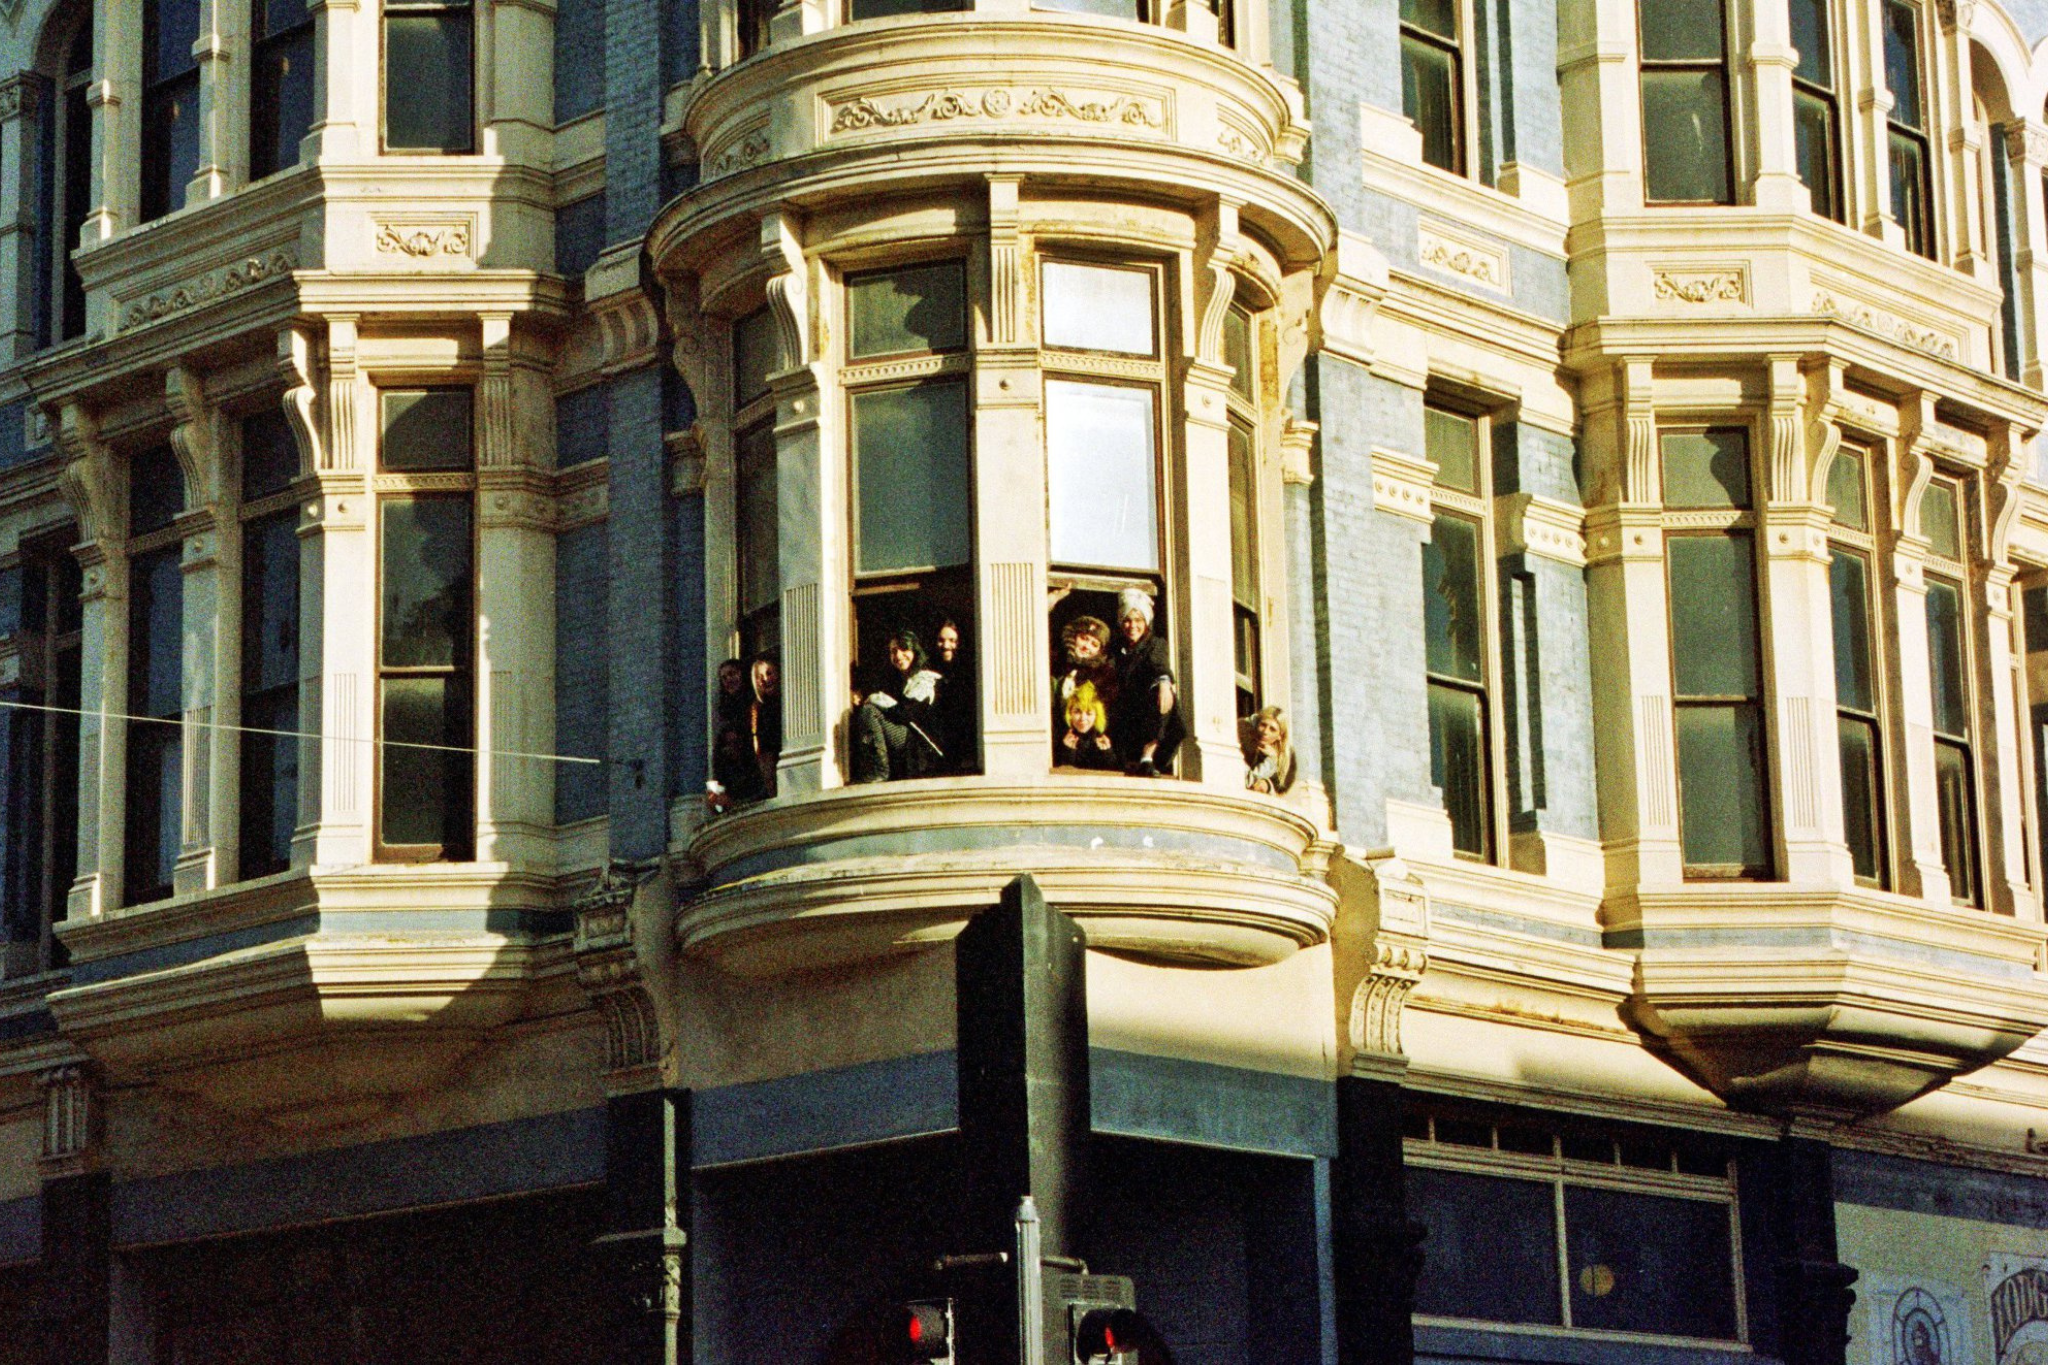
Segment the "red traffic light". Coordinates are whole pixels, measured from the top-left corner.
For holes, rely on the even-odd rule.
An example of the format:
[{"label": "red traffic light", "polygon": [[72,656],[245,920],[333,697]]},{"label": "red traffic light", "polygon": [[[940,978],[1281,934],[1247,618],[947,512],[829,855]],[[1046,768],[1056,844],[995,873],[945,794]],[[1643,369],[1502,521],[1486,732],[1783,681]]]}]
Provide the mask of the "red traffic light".
[{"label": "red traffic light", "polygon": [[914,1302],[903,1306],[898,1319],[897,1339],[905,1349],[904,1360],[919,1362],[942,1360],[950,1356],[950,1318],[945,1304],[937,1302]]},{"label": "red traffic light", "polygon": [[1135,1349],[1138,1344],[1139,1317],[1131,1308],[1090,1308],[1079,1315],[1074,1327],[1074,1359],[1083,1363],[1118,1356]]}]

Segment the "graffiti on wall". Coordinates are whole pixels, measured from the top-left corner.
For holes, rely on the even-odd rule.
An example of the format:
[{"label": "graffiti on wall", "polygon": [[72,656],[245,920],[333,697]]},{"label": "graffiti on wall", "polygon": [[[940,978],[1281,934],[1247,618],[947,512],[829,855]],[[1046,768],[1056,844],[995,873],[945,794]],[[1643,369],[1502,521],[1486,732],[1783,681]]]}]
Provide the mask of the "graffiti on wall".
[{"label": "graffiti on wall", "polygon": [[1993,1255],[1986,1264],[1986,1291],[1996,1365],[2048,1365],[2048,1259],[2001,1253]]},{"label": "graffiti on wall", "polygon": [[1870,1274],[1858,1285],[1859,1301],[1864,1313],[1863,1336],[1870,1365],[1976,1365],[1969,1294],[1963,1287],[1918,1276]]}]

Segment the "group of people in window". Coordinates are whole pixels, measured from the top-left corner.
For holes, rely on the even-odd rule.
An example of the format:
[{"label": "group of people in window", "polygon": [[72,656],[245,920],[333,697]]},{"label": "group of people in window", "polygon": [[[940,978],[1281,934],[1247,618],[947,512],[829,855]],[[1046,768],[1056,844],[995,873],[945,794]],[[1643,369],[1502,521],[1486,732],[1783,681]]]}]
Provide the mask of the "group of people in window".
[{"label": "group of people in window", "polygon": [[1137,776],[1171,775],[1178,748],[1186,736],[1168,645],[1154,630],[1155,608],[1152,595],[1138,588],[1126,588],[1116,597],[1116,630],[1094,615],[1071,616],[1060,631],[1060,662],[1054,677],[1053,760],[1056,767],[1125,773]]},{"label": "group of people in window", "polygon": [[850,780],[857,784],[971,771],[975,766],[975,707],[959,623],[946,617],[932,631],[933,649],[929,652],[916,628],[900,625],[885,639],[885,666],[855,664],[848,727]]}]

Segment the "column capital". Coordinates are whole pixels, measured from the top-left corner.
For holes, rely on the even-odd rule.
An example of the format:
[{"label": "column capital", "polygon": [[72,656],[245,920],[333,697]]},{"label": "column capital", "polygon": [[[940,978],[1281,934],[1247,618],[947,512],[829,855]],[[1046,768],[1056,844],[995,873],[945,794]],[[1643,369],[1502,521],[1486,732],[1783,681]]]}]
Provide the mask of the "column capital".
[{"label": "column capital", "polygon": [[42,94],[43,78],[31,71],[22,71],[0,82],[0,123],[35,114]]}]

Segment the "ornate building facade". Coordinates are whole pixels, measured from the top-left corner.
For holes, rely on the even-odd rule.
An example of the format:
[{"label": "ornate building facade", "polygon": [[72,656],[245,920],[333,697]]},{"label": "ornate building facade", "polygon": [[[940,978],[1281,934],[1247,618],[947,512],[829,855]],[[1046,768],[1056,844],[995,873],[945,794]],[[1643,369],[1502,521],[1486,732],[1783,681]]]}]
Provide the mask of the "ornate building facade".
[{"label": "ornate building facade", "polygon": [[[2048,7],[2035,0],[791,0],[0,0],[0,972],[0,1362],[854,1360],[875,1307],[931,1292],[934,1260],[988,1252],[991,1153],[1017,1151],[1051,1250],[1121,1276],[1180,1361],[1885,1364],[2048,1360],[2048,367]],[[971,934],[999,901],[1026,926],[1015,1011]],[[1010,1024],[1037,1099],[1006,1110],[986,1081]],[[1024,876],[1087,940],[1072,973],[1048,924]],[[981,1337],[967,1287],[960,1360],[1009,1359]]]}]

